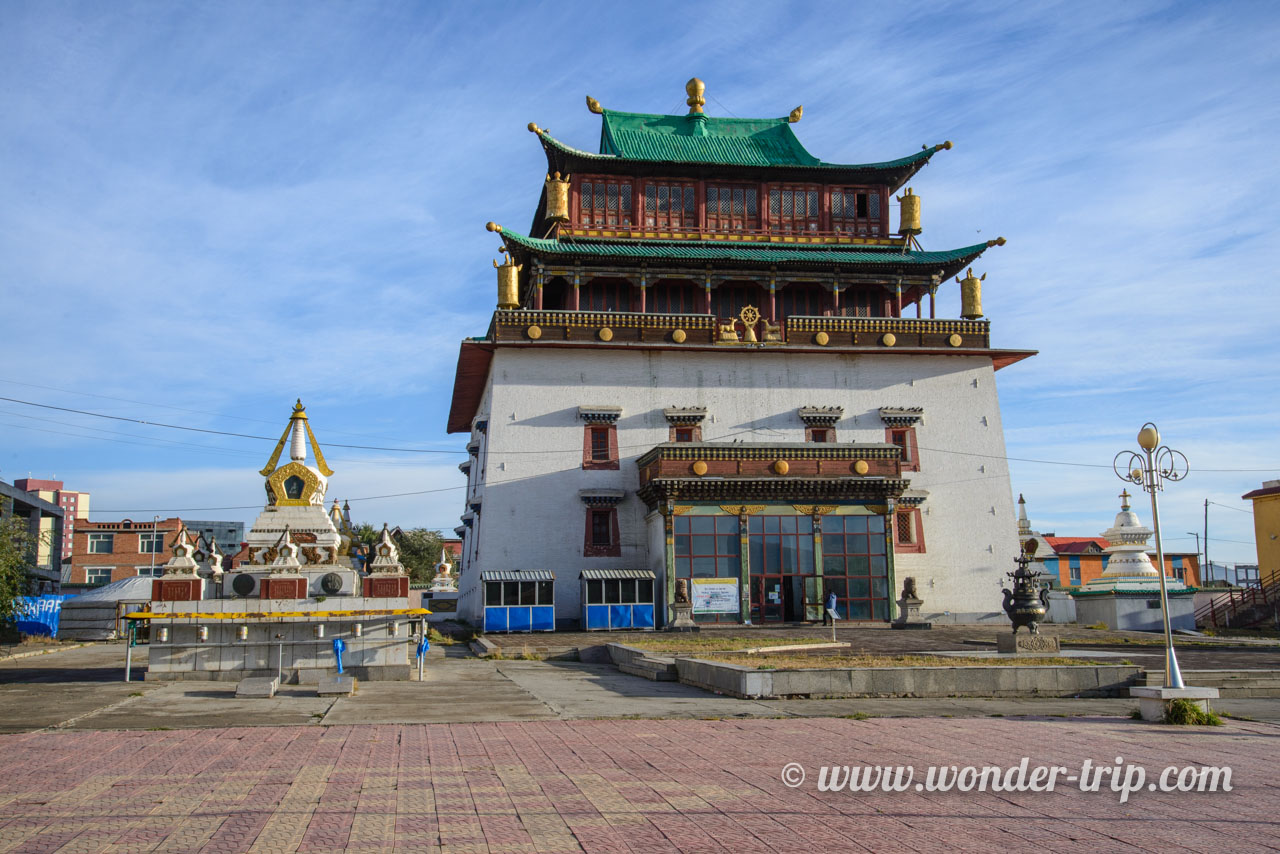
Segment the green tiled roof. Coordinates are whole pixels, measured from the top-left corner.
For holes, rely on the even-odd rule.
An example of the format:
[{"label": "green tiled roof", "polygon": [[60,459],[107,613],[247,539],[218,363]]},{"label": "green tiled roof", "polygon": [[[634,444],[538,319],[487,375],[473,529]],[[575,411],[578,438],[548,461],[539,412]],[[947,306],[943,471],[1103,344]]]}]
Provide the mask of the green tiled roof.
[{"label": "green tiled roof", "polygon": [[795,245],[757,244],[670,240],[658,241],[574,241],[534,238],[504,229],[500,234],[509,247],[524,249],[540,255],[571,257],[658,259],[674,259],[692,261],[736,261],[774,264],[794,262],[828,264],[890,265],[896,267],[938,267],[968,262],[989,248],[986,242],[955,250],[902,252],[896,249],[874,250],[864,246],[824,246],[804,247]]},{"label": "green tiled roof", "polygon": [[949,144],[935,145],[909,156],[890,161],[861,164],[838,164],[821,161],[806,150],[795,135],[788,119],[739,119],[699,115],[677,116],[631,113],[603,110],[600,152],[596,154],[571,147],[539,130],[539,136],[547,144],[561,151],[578,157],[597,160],[826,169],[849,171],[886,171],[921,165]]}]

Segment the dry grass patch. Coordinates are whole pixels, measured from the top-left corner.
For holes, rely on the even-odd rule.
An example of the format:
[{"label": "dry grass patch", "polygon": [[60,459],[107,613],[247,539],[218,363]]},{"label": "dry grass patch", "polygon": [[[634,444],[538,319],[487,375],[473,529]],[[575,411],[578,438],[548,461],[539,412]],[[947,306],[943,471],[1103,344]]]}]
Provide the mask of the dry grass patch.
[{"label": "dry grass patch", "polygon": [[1100,661],[1061,657],[1019,657],[979,658],[919,655],[890,656],[867,654],[845,655],[804,655],[766,654],[752,655],[725,653],[706,656],[710,660],[759,669],[773,670],[786,669],[854,669],[900,667],[1075,666],[1129,665],[1133,663],[1124,660]]},{"label": "dry grass patch", "polygon": [[762,637],[758,635],[730,636],[710,634],[687,635],[675,637],[647,638],[629,642],[625,645],[649,651],[668,653],[696,653],[720,651],[730,651],[761,647],[794,645],[809,642],[819,642],[829,639],[829,629],[824,637],[813,636],[789,637]]}]

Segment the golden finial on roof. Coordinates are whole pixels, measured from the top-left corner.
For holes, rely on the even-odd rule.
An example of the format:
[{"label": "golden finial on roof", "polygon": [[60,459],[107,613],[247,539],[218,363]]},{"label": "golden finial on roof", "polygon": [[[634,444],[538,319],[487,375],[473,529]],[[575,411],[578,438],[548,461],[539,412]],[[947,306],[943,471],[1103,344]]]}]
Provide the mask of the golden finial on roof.
[{"label": "golden finial on roof", "polygon": [[586,103],[590,112],[596,114],[603,114],[603,109],[599,101],[588,94],[586,97]]},{"label": "golden finial on roof", "polygon": [[487,231],[498,233],[502,232],[502,227],[494,222],[490,221],[491,222],[487,222],[485,227]]},{"label": "golden finial on roof", "polygon": [[291,420],[299,419],[303,420],[307,420],[307,417],[305,413],[305,408],[301,403],[299,398],[298,398],[293,409]]},{"label": "golden finial on roof", "polygon": [[543,133],[543,131],[535,122],[531,122],[527,124],[527,129],[531,132],[537,134]]},{"label": "golden finial on roof", "polygon": [[792,110],[788,117],[788,123],[796,123],[800,121],[803,115],[803,105],[801,105]]},{"label": "golden finial on roof", "polygon": [[695,77],[689,80],[686,84],[685,89],[689,97],[686,101],[687,105],[690,107],[689,114],[702,114],[706,100],[704,96],[705,92],[705,85],[703,81]]}]

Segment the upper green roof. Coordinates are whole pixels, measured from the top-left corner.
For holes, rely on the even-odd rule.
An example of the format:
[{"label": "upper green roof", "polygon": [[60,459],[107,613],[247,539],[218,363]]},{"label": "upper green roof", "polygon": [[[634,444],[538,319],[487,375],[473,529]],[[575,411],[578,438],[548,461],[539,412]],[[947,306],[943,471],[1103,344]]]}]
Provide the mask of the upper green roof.
[{"label": "upper green roof", "polygon": [[700,114],[678,116],[642,114],[603,110],[600,154],[640,160],[695,162],[765,166],[817,166],[821,162],[805,150],[791,129],[788,119],[749,119],[710,117]]},{"label": "upper green roof", "polygon": [[596,160],[657,162],[743,166],[830,169],[845,171],[884,171],[923,166],[938,150],[951,147],[949,143],[926,147],[919,152],[896,160],[862,164],[839,164],[822,161],[807,151],[793,132],[788,118],[750,119],[711,117],[701,114],[679,115],[658,115],[602,110],[601,151],[597,154],[576,149],[553,138],[545,130],[537,129],[540,138],[553,148],[578,157]]},{"label": "upper green roof", "polygon": [[754,262],[771,264],[794,263],[889,265],[896,267],[948,267],[974,259],[989,247],[987,242],[948,251],[902,251],[895,248],[876,250],[863,246],[842,247],[827,245],[807,247],[793,244],[752,244],[679,240],[645,241],[633,240],[610,242],[587,240],[575,241],[533,238],[503,228],[501,235],[509,247],[525,249],[537,254],[552,256]]}]

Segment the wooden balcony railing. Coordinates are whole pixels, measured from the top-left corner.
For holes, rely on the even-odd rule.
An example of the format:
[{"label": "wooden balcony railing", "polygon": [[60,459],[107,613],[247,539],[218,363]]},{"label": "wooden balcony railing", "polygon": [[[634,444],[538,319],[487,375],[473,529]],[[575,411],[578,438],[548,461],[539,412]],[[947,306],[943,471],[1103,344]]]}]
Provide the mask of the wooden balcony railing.
[{"label": "wooden balcony railing", "polygon": [[671,314],[619,312],[533,310],[496,310],[488,336],[492,341],[566,341],[603,344],[657,344],[695,346],[734,346],[766,348],[792,346],[852,349],[923,348],[938,350],[989,348],[990,326],[988,321],[940,319],[791,316],[767,329],[765,320],[753,325],[750,336],[742,320],[706,314]]}]

